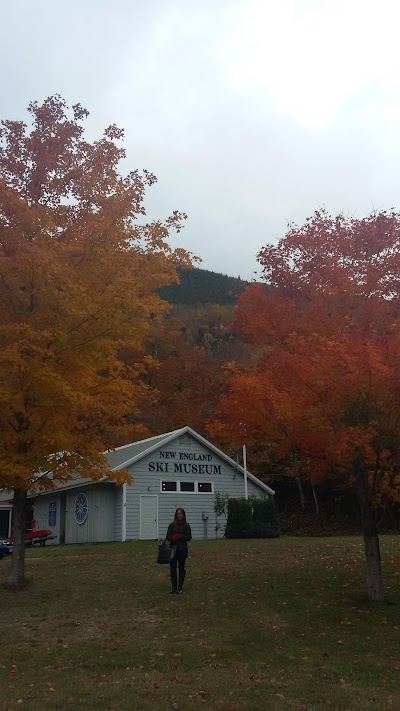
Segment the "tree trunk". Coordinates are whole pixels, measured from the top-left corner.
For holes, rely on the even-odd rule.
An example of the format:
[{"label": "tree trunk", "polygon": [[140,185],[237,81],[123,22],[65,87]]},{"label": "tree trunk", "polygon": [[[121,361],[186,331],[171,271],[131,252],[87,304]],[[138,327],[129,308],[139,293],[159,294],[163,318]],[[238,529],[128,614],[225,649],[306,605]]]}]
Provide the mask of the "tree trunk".
[{"label": "tree trunk", "polygon": [[385,603],[385,594],[381,563],[379,539],[379,532],[377,522],[377,515],[371,501],[375,492],[374,488],[371,489],[368,472],[364,464],[363,458],[360,455],[354,464],[354,472],[356,476],[357,484],[357,490],[361,511],[364,542],[365,558],[366,582],[368,599],[373,602]]},{"label": "tree trunk", "polygon": [[370,504],[367,501],[362,507],[362,516],[365,556],[366,574],[366,580],[368,599],[374,602],[385,602],[385,597],[384,583],[382,572],[378,529],[376,519],[375,511],[371,509]]},{"label": "tree trunk", "polygon": [[313,481],[311,481],[311,485],[314,501],[316,514],[319,515],[319,505],[316,491],[314,486]]},{"label": "tree trunk", "polygon": [[8,586],[17,587],[21,585],[25,582],[25,543],[26,521],[26,510],[27,492],[19,489],[14,489],[13,512],[13,549],[8,580]]},{"label": "tree trunk", "polygon": [[305,503],[306,503],[303,489],[302,484],[300,477],[296,477],[296,481],[298,488],[300,500],[301,508],[302,512],[304,512],[305,508]]},{"label": "tree trunk", "polygon": [[381,563],[379,541],[378,535],[370,535],[364,534],[365,561],[366,563],[366,580],[368,599],[374,602],[385,602],[385,594]]}]

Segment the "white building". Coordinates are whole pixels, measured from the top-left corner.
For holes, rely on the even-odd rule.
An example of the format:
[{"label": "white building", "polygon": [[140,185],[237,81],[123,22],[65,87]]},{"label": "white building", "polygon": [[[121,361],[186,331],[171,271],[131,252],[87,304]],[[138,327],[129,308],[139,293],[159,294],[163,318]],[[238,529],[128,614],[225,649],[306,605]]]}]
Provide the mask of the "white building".
[{"label": "white building", "polygon": [[[126,470],[132,475],[133,483],[117,486],[108,476],[98,483],[79,477],[65,483],[57,482],[54,490],[35,495],[33,502],[33,514],[37,528],[51,529],[56,538],[48,543],[86,543],[164,538],[176,508],[185,508],[194,539],[214,538],[221,534],[214,509],[215,493],[226,494],[233,498],[245,495],[244,469],[233,460],[189,427],[184,428],[121,447],[106,453],[111,471]],[[248,472],[247,477],[248,495],[260,497],[273,496],[275,491]],[[10,519],[5,520],[12,504],[4,499],[0,506],[4,518],[3,525],[4,530],[10,526]]]}]

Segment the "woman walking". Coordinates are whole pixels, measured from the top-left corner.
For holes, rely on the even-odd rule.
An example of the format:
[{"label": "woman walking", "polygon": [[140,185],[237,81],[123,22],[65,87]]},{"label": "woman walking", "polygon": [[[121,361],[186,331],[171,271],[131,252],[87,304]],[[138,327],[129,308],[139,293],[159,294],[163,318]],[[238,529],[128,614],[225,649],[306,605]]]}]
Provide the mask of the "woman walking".
[{"label": "woman walking", "polygon": [[[171,594],[179,593],[183,593],[183,586],[186,573],[185,568],[185,564],[188,553],[188,548],[187,543],[192,538],[190,525],[187,523],[185,511],[181,508],[177,508],[175,514],[174,519],[169,526],[166,537],[171,547],[176,546],[176,553],[173,559],[170,563],[171,589]],[[177,568],[178,566],[179,580],[177,574]]]}]

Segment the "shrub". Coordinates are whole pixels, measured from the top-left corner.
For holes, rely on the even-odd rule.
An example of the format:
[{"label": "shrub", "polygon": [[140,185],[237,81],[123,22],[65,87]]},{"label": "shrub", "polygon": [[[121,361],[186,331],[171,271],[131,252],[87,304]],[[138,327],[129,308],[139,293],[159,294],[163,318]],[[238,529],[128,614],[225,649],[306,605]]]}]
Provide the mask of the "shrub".
[{"label": "shrub", "polygon": [[225,530],[225,537],[230,538],[238,538],[247,537],[248,533],[251,529],[252,519],[252,506],[250,501],[243,498],[229,498],[228,503],[228,513],[227,522]]},{"label": "shrub", "polygon": [[258,538],[265,537],[278,537],[280,534],[280,528],[278,514],[275,502],[272,498],[254,498],[252,501],[252,537]]},{"label": "shrub", "polygon": [[237,499],[230,498],[228,501],[228,515],[225,533],[225,537],[230,538],[272,538],[280,536],[280,529],[278,516],[274,500],[269,498],[262,499],[252,498],[247,500],[243,498]]}]

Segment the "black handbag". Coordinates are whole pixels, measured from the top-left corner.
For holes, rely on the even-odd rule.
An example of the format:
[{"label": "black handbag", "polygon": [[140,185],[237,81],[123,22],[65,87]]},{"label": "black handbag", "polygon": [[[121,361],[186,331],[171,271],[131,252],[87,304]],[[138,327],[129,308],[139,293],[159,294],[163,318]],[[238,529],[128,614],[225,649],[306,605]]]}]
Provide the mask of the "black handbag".
[{"label": "black handbag", "polygon": [[159,544],[158,551],[157,564],[168,564],[173,561],[176,555],[176,546],[170,547],[166,542],[165,538],[163,544]]}]

